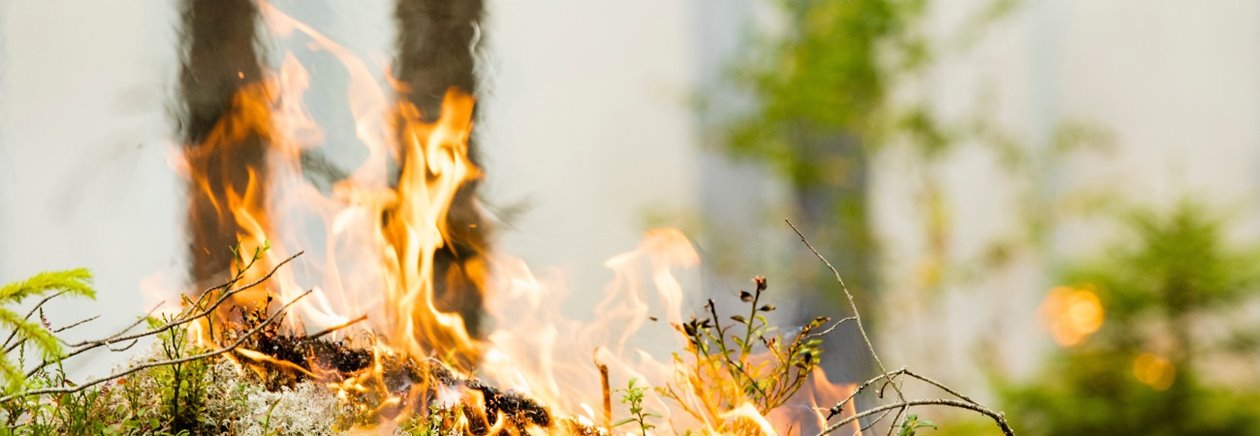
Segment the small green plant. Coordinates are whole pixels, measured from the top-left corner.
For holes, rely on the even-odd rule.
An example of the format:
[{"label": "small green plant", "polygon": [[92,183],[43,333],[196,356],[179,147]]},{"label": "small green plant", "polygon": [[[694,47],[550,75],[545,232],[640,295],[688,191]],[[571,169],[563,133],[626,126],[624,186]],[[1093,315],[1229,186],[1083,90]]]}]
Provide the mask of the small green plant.
[{"label": "small green plant", "polygon": [[[42,272],[22,281],[7,284],[0,288],[0,325],[11,331],[3,344],[4,354],[0,358],[0,372],[5,376],[4,394],[20,390],[27,383],[27,377],[20,364],[10,360],[10,353],[17,349],[19,353],[24,355],[26,343],[30,343],[44,360],[56,360],[64,354],[62,348],[39,309],[42,302],[23,317],[9,308],[12,305],[21,303],[26,298],[36,296],[46,296],[45,301],[57,295],[68,295],[95,298],[95,291],[91,286],[91,273],[86,269],[79,268],[70,270]],[[29,320],[38,310],[40,314],[40,324]]]},{"label": "small green plant", "polygon": [[[660,391],[663,395],[674,400],[686,411],[701,420],[710,422],[721,410],[729,410],[750,401],[762,415],[784,404],[801,388],[811,372],[821,361],[822,328],[830,319],[826,317],[818,317],[801,327],[799,332],[787,338],[767,320],[766,315],[776,309],[774,305],[761,303],[767,287],[766,278],[759,276],[754,278],[754,292],[740,291],[741,302],[748,303],[748,314],[727,317],[736,323],[724,325],[711,299],[705,305],[708,316],[691,320],[677,327],[687,340],[690,365],[679,355],[675,354],[676,368],[685,369],[686,374],[676,374],[676,382]],[[697,402],[687,401],[684,392],[694,392],[708,400],[699,402],[710,410],[702,410],[694,406]]]},{"label": "small green plant", "polygon": [[928,428],[937,429],[937,427],[933,421],[926,419],[919,418],[917,414],[909,414],[902,422],[898,434],[901,436],[915,436],[919,429]]},{"label": "small green plant", "polygon": [[[203,414],[207,378],[205,376],[209,369],[209,361],[198,359],[155,368],[154,375],[158,380],[162,389],[159,393],[166,408],[165,413],[173,427],[177,429],[197,428],[201,424],[199,419]],[[188,338],[188,328],[184,324],[169,329],[157,336],[159,349],[163,358],[170,360],[180,360],[190,355],[205,352],[192,346]],[[172,323],[174,319],[168,316],[157,321],[151,320],[151,329]]]},{"label": "small green plant", "polygon": [[658,418],[662,416],[647,411],[643,405],[644,395],[647,390],[645,386],[636,386],[637,379],[631,378],[628,382],[625,389],[618,389],[622,394],[621,403],[627,405],[631,416],[618,421],[610,426],[614,428],[633,423],[637,423],[641,435],[646,436],[647,432],[656,426],[649,423],[647,418]]}]

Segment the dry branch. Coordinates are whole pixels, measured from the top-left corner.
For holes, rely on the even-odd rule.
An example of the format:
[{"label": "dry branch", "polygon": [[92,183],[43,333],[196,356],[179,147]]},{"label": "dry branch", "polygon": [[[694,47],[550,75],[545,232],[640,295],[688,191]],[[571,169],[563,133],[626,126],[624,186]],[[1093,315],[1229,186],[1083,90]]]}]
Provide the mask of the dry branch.
[{"label": "dry branch", "polygon": [[[299,252],[282,261],[257,280],[237,288],[231,288],[242,279],[246,270],[257,260],[257,255],[235,275],[223,284],[206,289],[187,310],[160,326],[143,332],[127,334],[150,316],[157,307],[149,311],[146,315],[116,333],[102,339],[90,340],[66,345],[72,348],[69,352],[52,359],[46,359],[25,374],[29,378],[48,366],[102,347],[114,352],[126,351],[143,338],[152,337],[211,315],[225,302],[234,295],[257,286],[272,277],[277,270],[303,253]],[[179,364],[212,357],[235,350],[248,339],[281,317],[290,306],[311,293],[309,289],[282,306],[279,310],[245,333],[234,342],[216,350],[184,357],[143,363],[128,368],[122,372],[94,379],[69,387],[43,388],[18,392],[0,397],[0,404],[28,396],[79,392],[88,387],[123,377],[144,369]],[[42,305],[65,292],[60,292],[44,298],[27,314],[27,318],[31,317]],[[212,304],[203,306],[207,296],[217,290],[224,290]],[[60,328],[56,332],[63,331],[83,324],[98,317],[91,317]],[[5,349],[6,353],[21,345],[24,339],[8,344],[14,338],[10,335]],[[115,344],[125,343],[124,347],[116,348]]]},{"label": "dry branch", "polygon": [[[800,230],[788,220],[785,220],[802,242],[832,273],[843,291],[854,315],[839,321],[854,320],[869,352],[881,374],[862,383],[847,397],[829,409],[828,421],[844,412],[845,405],[853,401],[857,395],[878,381],[884,381],[884,386],[891,386],[897,394],[897,402],[876,406],[853,414],[827,427],[820,432],[819,436],[826,435],[848,424],[882,412],[880,416],[863,427],[863,431],[881,421],[890,413],[896,413],[887,433],[891,435],[904,412],[914,406],[943,406],[971,410],[991,418],[1006,436],[1014,436],[1014,432],[1006,421],[1002,413],[993,411],[954,389],[940,382],[913,372],[904,367],[896,371],[888,371],[878,355],[864,327],[854,297],[845,284],[838,270],[811,244]],[[903,375],[922,381],[958,398],[960,400],[946,399],[907,400],[901,388],[894,379]],[[882,397],[883,387],[880,387],[880,397]]]},{"label": "dry branch", "polygon": [[276,320],[280,318],[288,308],[312,292],[308,290],[287,303],[257,326],[246,332],[234,342],[227,346],[216,350],[175,359],[171,359],[148,362],[132,366],[121,372],[80,383],[72,387],[46,388],[20,392],[0,397],[0,403],[4,403],[18,398],[36,395],[75,393],[95,385],[124,377],[145,369],[179,364],[209,358],[235,350],[248,339]]}]

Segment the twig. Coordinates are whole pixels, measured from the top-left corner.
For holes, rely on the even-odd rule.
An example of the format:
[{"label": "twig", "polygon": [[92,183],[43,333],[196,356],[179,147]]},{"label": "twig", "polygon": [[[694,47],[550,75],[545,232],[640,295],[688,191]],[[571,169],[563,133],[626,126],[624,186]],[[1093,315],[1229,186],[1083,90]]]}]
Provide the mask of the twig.
[{"label": "twig", "polygon": [[841,324],[847,321],[854,321],[858,318],[854,316],[850,316],[839,320],[835,322],[832,326],[824,330],[806,335],[807,338],[812,337],[820,337],[825,335],[831,332]]},{"label": "twig", "polygon": [[977,405],[981,405],[978,402],[937,381],[913,372],[907,369],[903,368],[904,374],[930,384],[962,400]]},{"label": "twig", "polygon": [[282,266],[303,254],[305,252],[299,252],[275,265],[268,273],[255,281],[238,288],[225,292],[213,303],[198,313],[178,317],[175,321],[162,326],[158,329],[121,337],[112,337],[104,340],[80,342],[71,346],[77,347],[112,342],[116,342],[150,336],[193,321],[210,314],[220,305],[232,296],[261,284],[267,280]]},{"label": "twig", "polygon": [[327,328],[316,333],[306,336],[305,339],[309,340],[316,339],[341,329],[343,329],[357,323],[368,319],[368,315],[365,314],[361,316],[341,324]]},{"label": "twig", "polygon": [[313,290],[307,290],[283,306],[275,313],[268,317],[258,325],[246,332],[233,343],[217,350],[180,358],[148,362],[133,366],[122,372],[115,374],[90,380],[79,384],[73,387],[49,388],[38,389],[16,393],[0,397],[0,404],[6,403],[15,399],[35,395],[76,393],[92,386],[124,377],[142,370],[156,367],[174,365],[212,357],[232,351],[244,343],[247,339],[256,334],[283,314],[289,307],[310,294]]},{"label": "twig", "polygon": [[90,317],[56,329],[51,332],[56,333],[60,333],[65,331],[79,326],[86,323],[100,318],[100,315],[96,315],[91,317]]},{"label": "twig", "polygon": [[[890,383],[892,382],[891,377],[887,377],[888,372],[877,353],[863,325],[854,297],[845,284],[840,274],[832,264],[820,253],[813,247],[801,231],[789,220],[785,219],[785,221],[794,231],[799,236],[801,240],[817,258],[825,264],[829,270],[833,273],[836,280],[840,285],[846,297],[849,304],[859,331],[873,359],[876,363],[881,373],[884,374]],[[899,398],[902,402],[906,401],[905,396],[901,389],[894,384],[894,389],[897,393]]]},{"label": "twig", "polygon": [[[1014,432],[1009,426],[1003,414],[995,412],[940,382],[913,372],[904,367],[894,372],[889,372],[881,361],[865,329],[853,295],[848,289],[836,268],[811,244],[800,230],[789,220],[785,220],[806,246],[834,275],[849,303],[853,316],[841,320],[823,333],[829,332],[842,322],[850,319],[854,320],[869,352],[881,372],[879,375],[861,384],[847,397],[829,410],[828,420],[842,413],[845,405],[854,400],[858,394],[880,380],[885,382],[879,389],[879,395],[882,399],[885,387],[891,386],[897,394],[898,402],[874,407],[845,418],[823,430],[818,436],[826,435],[847,424],[878,413],[882,413],[878,418],[862,427],[862,432],[884,419],[890,413],[895,413],[887,432],[888,436],[892,434],[903,414],[911,407],[925,405],[946,406],[972,410],[992,418],[1005,435],[1014,436]],[[908,376],[932,385],[962,400],[942,399],[916,400],[907,400],[895,378],[902,375]]]},{"label": "twig", "polygon": [[927,400],[913,400],[878,406],[845,418],[827,427],[819,435],[825,435],[831,433],[845,425],[870,415],[896,409],[904,410],[915,406],[945,406],[971,410],[992,418],[1005,435],[1014,436],[1014,433],[1006,421],[1004,415],[977,404],[957,400],[945,399],[931,399]]},{"label": "twig", "polygon": [[896,377],[905,373],[906,369],[903,368],[893,372],[879,375],[862,383],[847,397],[840,401],[829,410],[828,420],[842,413],[845,405],[851,401],[859,394],[874,383],[881,380],[885,380]]},{"label": "twig", "polygon": [[890,414],[893,410],[886,410],[881,415],[864,426],[860,430],[860,432],[864,432],[868,430],[873,427],[880,422]]},{"label": "twig", "polygon": [[612,428],[611,393],[609,379],[609,369],[607,365],[603,364],[598,361],[598,347],[593,358],[593,359],[600,373],[603,402],[603,426],[606,431],[611,432]]},{"label": "twig", "polygon": [[162,306],[163,302],[159,302],[152,307],[143,317],[139,317],[129,325],[113,335],[108,340],[124,335],[147,320]]},{"label": "twig", "polygon": [[[24,320],[28,320],[46,303],[54,298],[64,294],[69,291],[62,290],[43,298],[32,307],[24,317]],[[11,349],[10,345],[11,341],[16,337],[18,330],[14,329],[9,335],[4,342],[3,345],[6,354],[18,345],[13,343]]]},{"label": "twig", "polygon": [[[26,373],[27,378],[51,364],[103,346],[114,351],[112,344],[125,341],[135,341],[139,339],[156,335],[181,325],[189,323],[211,314],[230,297],[234,295],[257,286],[270,278],[281,267],[304,253],[299,252],[276,264],[267,274],[255,281],[238,288],[223,293],[216,301],[199,312],[179,316],[174,320],[156,329],[129,335],[117,334],[104,339],[80,342],[68,345],[77,348],[58,358],[46,360]],[[138,321],[122,333],[138,324]],[[130,348],[134,343],[122,349]]]},{"label": "twig", "polygon": [[[59,333],[89,322],[99,318],[101,315],[97,315],[78,321],[69,325],[58,328],[51,331],[53,333]],[[7,354],[8,353],[19,347],[29,339],[24,337],[4,348],[3,353]],[[62,344],[66,343],[63,339],[57,338]]]}]

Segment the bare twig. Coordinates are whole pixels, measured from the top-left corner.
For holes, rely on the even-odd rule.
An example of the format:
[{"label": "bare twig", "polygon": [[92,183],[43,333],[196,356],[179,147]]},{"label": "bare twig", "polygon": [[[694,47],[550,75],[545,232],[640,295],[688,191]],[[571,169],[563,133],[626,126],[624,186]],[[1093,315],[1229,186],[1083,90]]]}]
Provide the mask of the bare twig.
[{"label": "bare twig", "polygon": [[[52,330],[51,333],[60,333],[94,320],[98,319],[101,315],[96,315],[59,328]],[[24,337],[4,348],[3,353],[7,354],[8,353],[19,347],[29,339]],[[58,338],[56,339],[65,345],[65,341]],[[16,333],[15,329],[14,333]]]},{"label": "bare twig", "polygon": [[888,410],[883,412],[880,416],[873,420],[868,423],[860,429],[860,432],[864,432],[868,430],[873,427],[880,422],[890,414],[892,413],[892,410]]},{"label": "bare twig", "polygon": [[[878,367],[880,374],[856,387],[850,395],[829,409],[828,420],[843,413],[845,405],[853,401],[857,395],[875,383],[884,381],[878,391],[881,398],[885,387],[891,386],[897,394],[897,401],[893,403],[877,406],[849,416],[829,426],[818,435],[826,435],[848,424],[878,413],[879,417],[862,427],[860,431],[865,431],[884,419],[890,413],[895,414],[886,434],[892,434],[903,414],[912,407],[929,405],[953,407],[971,410],[992,418],[1005,435],[1014,436],[1014,432],[1007,423],[1003,414],[992,410],[940,382],[913,372],[904,367],[896,371],[888,371],[875,350],[872,342],[864,327],[855,300],[836,268],[820,253],[810,243],[801,231],[788,220],[785,220],[814,255],[833,273],[845,296],[853,313],[852,317],[843,319],[820,334],[824,334],[835,328],[839,323],[850,319],[854,320],[869,352]],[[922,381],[958,398],[960,400],[946,399],[907,400],[896,378],[904,375]]]},{"label": "bare twig", "polygon": [[844,412],[843,407],[871,385],[878,381],[892,379],[905,373],[906,369],[902,369],[889,373],[882,374],[875,377],[864,382],[855,388],[853,392],[847,397],[840,401],[829,410],[828,420]]},{"label": "bare twig", "polygon": [[[57,297],[64,294],[69,291],[63,290],[47,296],[46,296],[34,305],[23,318],[25,320],[29,320],[44,304]],[[14,329],[5,340],[2,346],[7,353],[18,346],[18,344],[11,344],[11,341],[16,337],[18,330]]]},{"label": "bare twig", "polygon": [[593,359],[600,373],[603,404],[603,426],[605,430],[611,432],[612,428],[611,393],[609,379],[609,370],[608,366],[598,361],[598,353],[599,349],[597,347]]},{"label": "bare twig", "polygon": [[182,315],[178,317],[172,322],[164,325],[158,329],[121,337],[113,337],[96,341],[86,341],[71,345],[77,347],[129,340],[150,336],[193,321],[210,314],[229,298],[239,293],[257,286],[270,278],[282,266],[303,254],[305,252],[299,252],[275,265],[268,273],[251,283],[222,293],[216,301],[201,311],[194,314]]},{"label": "bare twig", "polygon": [[318,338],[339,330],[343,329],[357,323],[368,319],[368,315],[365,314],[361,316],[341,324],[327,328],[316,333],[307,335],[305,339],[309,340]]},{"label": "bare twig", "polygon": [[[887,376],[888,372],[877,353],[863,325],[854,297],[845,284],[842,277],[836,268],[820,253],[813,247],[801,231],[789,220],[784,220],[794,231],[799,236],[801,240],[818,259],[824,263],[829,270],[833,273],[836,280],[839,284],[845,295],[860,333],[870,354],[877,365],[881,373],[885,375],[887,380],[891,382],[891,377]],[[894,389],[897,393],[900,400],[905,403],[905,395],[898,386],[894,385]]]},{"label": "bare twig", "polygon": [[825,435],[831,433],[847,424],[871,415],[896,409],[903,410],[917,406],[945,406],[971,410],[992,418],[1005,435],[1014,436],[1014,433],[1006,421],[1004,415],[977,404],[957,400],[945,399],[931,399],[927,400],[913,400],[877,406],[841,420],[823,430],[819,435]]},{"label": "bare twig", "polygon": [[858,317],[854,316],[843,318],[837,321],[831,326],[821,331],[814,333],[809,334],[804,337],[819,337],[824,336],[832,331],[836,328],[841,324],[847,321],[856,321]]},{"label": "bare twig", "polygon": [[88,322],[90,322],[100,318],[100,315],[96,315],[70,324],[53,330],[52,333],[60,333],[65,331],[79,326]]},{"label": "bare twig", "polygon": [[143,363],[133,366],[122,372],[94,379],[80,383],[72,387],[46,388],[20,392],[0,397],[0,404],[19,398],[36,395],[76,393],[92,386],[121,378],[145,369],[179,364],[217,356],[235,350],[247,340],[277,319],[291,306],[312,292],[308,290],[284,305],[275,313],[268,317],[258,325],[249,330],[228,346],[212,351],[174,359],[162,360]]},{"label": "bare twig", "polygon": [[[85,341],[68,345],[75,348],[62,356],[44,361],[39,365],[27,372],[26,377],[29,377],[51,364],[102,347],[115,351],[120,351],[132,347],[140,338],[151,337],[171,329],[194,321],[209,315],[232,296],[257,286],[270,278],[281,267],[304,253],[298,252],[275,265],[269,272],[257,280],[237,288],[222,293],[217,300],[202,310],[180,315],[173,320],[155,329],[128,335],[124,334],[144,319],[138,321],[123,331],[106,338],[97,340]],[[121,349],[114,349],[111,345],[125,341],[132,341],[132,343]],[[197,301],[204,301],[200,296]],[[233,283],[236,278],[228,282]],[[218,289],[222,287],[209,288]]]}]

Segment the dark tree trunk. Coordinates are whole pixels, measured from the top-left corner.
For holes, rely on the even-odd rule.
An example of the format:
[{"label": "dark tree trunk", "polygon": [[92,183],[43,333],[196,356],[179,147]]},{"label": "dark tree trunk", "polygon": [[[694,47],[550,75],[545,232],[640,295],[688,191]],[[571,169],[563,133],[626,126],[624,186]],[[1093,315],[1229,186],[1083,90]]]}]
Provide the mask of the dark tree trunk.
[{"label": "dark tree trunk", "polygon": [[[262,70],[256,42],[258,11],[252,0],[183,0],[182,17],[179,121],[185,154],[191,173],[207,175],[204,186],[193,180],[187,187],[189,205],[187,217],[191,278],[199,285],[222,282],[231,265],[230,247],[236,245],[239,229],[228,206],[228,193],[244,194],[251,176],[258,186],[266,186],[266,145],[262,134],[264,126],[255,125],[242,141],[209,147],[205,143],[219,122],[232,112],[234,98],[247,84],[259,82]],[[266,190],[259,190],[251,200],[261,206],[265,202]]]},{"label": "dark tree trunk", "polygon": [[[475,75],[475,52],[483,10],[482,0],[397,0],[395,18],[398,28],[397,55],[394,73],[397,79],[406,86],[399,97],[415,104],[428,121],[437,120],[445,91],[453,87],[475,96],[477,79]],[[477,201],[478,181],[473,181],[464,185],[457,194],[447,216],[452,242],[435,254],[437,303],[441,310],[460,312],[470,333],[478,335],[483,290],[473,278],[471,269],[480,268],[482,256],[486,249],[488,228]],[[469,143],[469,155],[475,165],[479,161],[475,141]]]}]

